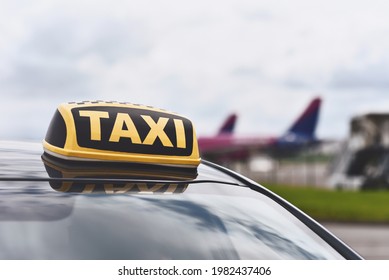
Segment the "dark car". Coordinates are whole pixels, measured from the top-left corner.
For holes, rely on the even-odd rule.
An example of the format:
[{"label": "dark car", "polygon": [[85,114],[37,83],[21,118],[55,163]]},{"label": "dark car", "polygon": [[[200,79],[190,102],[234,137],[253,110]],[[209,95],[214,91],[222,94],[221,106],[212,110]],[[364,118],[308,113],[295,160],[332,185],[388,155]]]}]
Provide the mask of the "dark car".
[{"label": "dark car", "polygon": [[[79,150],[67,151],[69,135],[68,122],[74,122],[77,144],[82,143],[83,132],[89,140],[93,138],[92,118],[83,118],[90,122],[90,126],[79,128],[77,118],[66,117],[63,108],[57,111],[44,142],[44,150],[40,143],[14,142],[1,142],[0,195],[0,259],[7,259],[326,259],[361,259],[359,255],[315,221],[281,198],[260,185],[223,167],[202,160],[193,165],[195,136],[185,122],[173,122],[172,132],[185,131],[185,138],[171,136],[168,119],[162,126],[161,117],[150,117],[155,125],[161,125],[154,140],[160,147],[150,145],[152,152],[143,147],[152,130],[150,122],[145,134],[138,125],[141,121],[133,119],[139,136],[143,159],[136,158],[131,163],[126,160],[114,160],[109,156],[120,157],[122,153],[133,154],[135,150],[120,152],[112,142],[109,150],[104,148],[101,142],[105,139],[113,139],[112,134],[106,134],[103,130],[112,131],[116,125],[121,134],[130,137],[128,123],[117,125],[118,120],[105,123],[113,115],[99,118],[100,139],[98,143],[101,154],[88,158],[76,153],[81,151],[85,154],[92,149],[84,144]],[[178,155],[173,155],[173,163],[166,163],[172,151],[162,149],[168,140],[176,147],[184,148],[190,146],[192,151],[185,154],[181,164]],[[96,103],[75,104],[78,116],[90,114],[78,113],[79,106],[86,106],[90,112],[96,109]],[[99,102],[98,110],[106,110],[109,104]],[[141,111],[141,116],[145,116],[146,108],[136,109]],[[167,157],[156,157],[157,151]],[[116,104],[116,117],[121,107]]]}]

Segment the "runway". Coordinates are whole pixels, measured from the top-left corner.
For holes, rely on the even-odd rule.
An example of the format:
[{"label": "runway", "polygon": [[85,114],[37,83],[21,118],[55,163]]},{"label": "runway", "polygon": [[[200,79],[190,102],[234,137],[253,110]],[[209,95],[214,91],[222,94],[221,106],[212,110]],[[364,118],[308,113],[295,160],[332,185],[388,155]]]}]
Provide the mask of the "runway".
[{"label": "runway", "polygon": [[389,225],[375,225],[353,224],[329,223],[322,223],[325,227],[350,246],[356,251],[364,258],[370,260],[389,260]]}]

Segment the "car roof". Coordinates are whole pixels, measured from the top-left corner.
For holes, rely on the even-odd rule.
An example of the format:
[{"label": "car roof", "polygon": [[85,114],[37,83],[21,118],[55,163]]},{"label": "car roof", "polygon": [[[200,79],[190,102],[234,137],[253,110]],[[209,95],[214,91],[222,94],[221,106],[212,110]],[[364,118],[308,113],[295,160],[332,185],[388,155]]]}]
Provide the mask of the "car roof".
[{"label": "car roof", "polygon": [[[0,176],[0,179],[8,178],[29,180],[33,181],[37,179],[41,179],[48,178],[47,170],[42,159],[43,151],[41,142],[19,141],[0,141],[0,154],[2,161]],[[187,179],[193,182],[199,182],[212,180],[226,183],[227,184],[243,185],[244,183],[236,177],[232,176],[220,169],[213,168],[211,164],[205,161],[203,161],[195,171],[194,177],[189,176]],[[178,169],[172,169],[174,170],[178,170],[185,174],[190,174],[194,171],[186,168]],[[139,167],[138,170],[143,170],[141,164],[128,165],[133,168]],[[155,166],[155,170],[151,169],[153,171],[162,169],[171,170],[171,169],[161,166]],[[72,162],[72,165],[78,164],[83,166],[84,162]],[[174,179],[174,177],[166,175],[166,179]],[[124,164],[117,163],[118,166]]]},{"label": "car roof", "polygon": [[[199,216],[203,217],[206,208],[198,207],[197,203],[193,203],[192,197],[200,197],[202,202],[207,199],[209,204],[216,203],[224,203],[217,199],[213,202],[214,194],[232,198],[231,202],[233,206],[240,204],[238,197],[254,197],[259,193],[269,201],[273,201],[288,212],[322,239],[329,244],[345,258],[357,259],[361,257],[349,248],[341,241],[327,231],[321,226],[299,210],[284,200],[258,184],[236,173],[217,165],[202,160],[196,171],[196,175],[192,178],[182,180],[163,178],[142,180],[142,174],[134,179],[122,178],[89,178],[87,182],[81,184],[81,191],[59,192],[56,184],[62,183],[67,186],[68,180],[84,182],[80,178],[59,176],[54,178],[49,176],[47,167],[42,159],[43,152],[41,143],[33,142],[0,141],[0,156],[2,160],[0,171],[0,205],[7,210],[0,214],[0,221],[40,221],[38,222],[65,220],[75,212],[81,211],[88,212],[84,205],[105,215],[111,212],[110,204],[125,205],[129,203],[128,196],[106,196],[110,189],[113,193],[124,194],[123,189],[128,189],[128,182],[132,183],[140,190],[139,184],[145,184],[145,188],[149,193],[158,186],[162,192],[170,189],[172,185],[178,186],[182,183],[184,196],[142,196],[132,200],[141,208],[145,202],[148,206],[161,203],[170,210],[175,207],[174,213],[185,211],[193,211],[197,213],[188,213],[183,216],[190,220],[194,219],[198,223]],[[95,196],[85,189],[90,190],[92,181],[97,181],[96,185],[111,186],[114,180],[119,184],[119,188],[113,189],[91,187],[100,191]],[[298,250],[301,254],[297,258],[305,257],[316,258]],[[233,255],[219,256],[217,258],[237,258]],[[208,220],[200,220],[210,227],[214,227]],[[164,204],[167,200],[172,201],[174,206]],[[246,213],[243,217],[255,216],[254,213]],[[213,217],[214,213],[208,213],[204,216]],[[80,192],[86,192],[86,196],[80,196]],[[270,233],[261,233],[263,238]],[[183,207],[183,203],[192,205]],[[266,212],[259,215],[266,217]],[[194,255],[195,259],[203,256]],[[237,208],[237,212],[244,211]],[[286,244],[284,249],[291,245]],[[173,258],[182,258],[174,255]],[[240,207],[245,208],[244,203]],[[165,216],[159,216],[160,220]],[[191,186],[186,190],[187,185]],[[272,209],[273,206],[265,210]],[[89,254],[87,258],[91,258]]]}]

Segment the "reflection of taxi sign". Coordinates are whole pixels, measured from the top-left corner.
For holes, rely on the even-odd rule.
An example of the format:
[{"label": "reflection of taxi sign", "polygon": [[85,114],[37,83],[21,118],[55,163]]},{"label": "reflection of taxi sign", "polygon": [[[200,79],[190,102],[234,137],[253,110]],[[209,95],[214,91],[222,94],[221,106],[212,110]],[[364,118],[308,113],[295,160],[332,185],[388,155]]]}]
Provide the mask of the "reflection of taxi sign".
[{"label": "reflection of taxi sign", "polygon": [[75,161],[63,160],[44,153],[42,156],[43,163],[50,178],[49,182],[51,187],[56,191],[89,194],[89,193],[122,194],[126,193],[153,194],[174,194],[184,192],[188,185],[188,181],[195,179],[197,176],[197,169],[193,168],[183,168],[172,166],[159,166],[147,164],[116,162],[109,162],[103,161],[99,162],[91,161]]},{"label": "reflection of taxi sign", "polygon": [[97,101],[93,102],[67,103],[59,106],[51,122],[43,144],[45,151],[51,155],[65,159],[78,160],[113,161],[129,162],[197,167],[200,162],[197,141],[194,128],[190,120],[178,115],[165,111],[145,106],[123,103]]}]

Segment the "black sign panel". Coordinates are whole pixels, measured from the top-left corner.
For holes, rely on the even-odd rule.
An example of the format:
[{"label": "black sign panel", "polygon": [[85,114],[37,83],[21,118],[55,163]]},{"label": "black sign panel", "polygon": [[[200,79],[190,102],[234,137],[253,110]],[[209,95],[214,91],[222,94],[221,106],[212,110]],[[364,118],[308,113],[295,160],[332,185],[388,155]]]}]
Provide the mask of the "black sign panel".
[{"label": "black sign panel", "polygon": [[167,113],[141,109],[121,107],[101,106],[92,106],[88,107],[76,107],[71,110],[75,122],[77,141],[80,147],[102,150],[142,154],[177,156],[191,156],[193,147],[193,127],[190,121],[185,118]]}]

